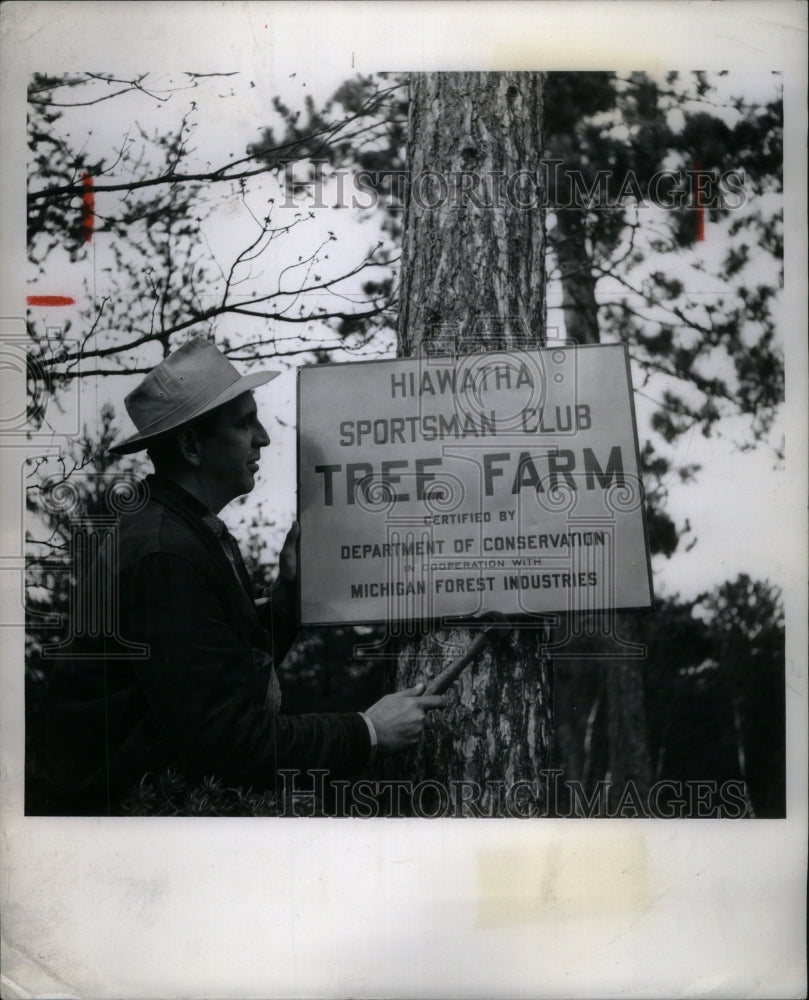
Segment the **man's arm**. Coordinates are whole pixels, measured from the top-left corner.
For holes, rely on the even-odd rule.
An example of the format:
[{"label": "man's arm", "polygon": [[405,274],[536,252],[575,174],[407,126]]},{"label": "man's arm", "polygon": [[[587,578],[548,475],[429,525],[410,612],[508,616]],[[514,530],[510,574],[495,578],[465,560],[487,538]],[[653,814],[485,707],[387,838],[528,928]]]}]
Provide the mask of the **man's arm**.
[{"label": "man's arm", "polygon": [[[417,740],[423,728],[426,710],[445,707],[445,699],[431,695],[424,695],[425,684],[418,684],[414,688],[385,696],[363,713],[371,737],[373,754],[399,751],[413,745]],[[268,629],[273,638],[273,656],[276,663],[280,662],[294,640],[294,634],[284,631],[288,624],[296,620],[297,546],[300,530],[298,522],[293,522],[279,556],[279,575],[269,594],[266,611]],[[289,645],[284,645],[288,637]]]},{"label": "man's arm", "polygon": [[367,763],[372,743],[364,720],[358,713],[336,713],[287,716],[269,711],[266,702],[268,671],[257,666],[250,645],[234,631],[216,587],[216,582],[178,556],[155,552],[139,561],[122,579],[122,633],[148,643],[151,655],[133,663],[153,713],[173,743],[182,766],[196,776],[213,773],[238,783],[269,786],[277,768],[326,768],[337,774],[359,770]]},{"label": "man's arm", "polygon": [[295,641],[297,630],[297,542],[300,532],[298,523],[294,521],[287,535],[279,557],[279,575],[267,592],[265,597],[256,602],[260,617],[272,640],[272,656],[276,665],[282,661]]},{"label": "man's arm", "polygon": [[272,646],[272,658],[276,666],[281,663],[296,640],[297,634],[297,597],[295,585],[278,578],[267,592],[267,597],[256,602],[260,619],[271,638]]}]

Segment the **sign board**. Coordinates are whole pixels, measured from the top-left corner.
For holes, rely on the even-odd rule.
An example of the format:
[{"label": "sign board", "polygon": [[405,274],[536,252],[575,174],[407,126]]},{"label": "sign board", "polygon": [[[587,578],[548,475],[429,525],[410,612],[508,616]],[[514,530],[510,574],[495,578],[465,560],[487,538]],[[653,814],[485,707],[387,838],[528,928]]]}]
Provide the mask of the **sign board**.
[{"label": "sign board", "polygon": [[651,606],[652,589],[631,382],[626,351],[623,345],[563,346],[527,352],[506,352],[320,365],[299,370],[298,455],[301,580],[301,621],[304,625],[412,620],[475,615],[494,610],[513,616]]}]

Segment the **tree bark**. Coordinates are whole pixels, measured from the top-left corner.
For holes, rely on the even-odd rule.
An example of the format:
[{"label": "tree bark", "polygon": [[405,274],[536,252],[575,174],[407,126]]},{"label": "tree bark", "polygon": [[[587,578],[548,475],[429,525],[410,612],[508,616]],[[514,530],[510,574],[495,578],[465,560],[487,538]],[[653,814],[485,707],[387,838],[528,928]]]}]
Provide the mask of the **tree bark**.
[{"label": "tree bark", "polygon": [[552,240],[561,273],[562,297],[566,337],[578,344],[599,343],[599,329],[595,291],[595,279],[593,275],[586,241],[585,212],[578,208],[558,208],[556,212],[556,231]]},{"label": "tree bark", "polygon": [[[605,671],[607,695],[609,770],[611,785],[611,798],[620,799],[628,780],[632,780],[641,795],[647,792],[652,779],[652,767],[647,741],[643,664],[635,660],[606,660]],[[578,344],[595,344],[600,342],[596,288],[586,236],[586,213],[577,207],[560,208],[555,211],[556,225],[552,242],[561,272],[566,337]]]},{"label": "tree bark", "polygon": [[[545,195],[540,171],[543,79],[538,73],[426,73],[411,76],[408,146],[409,190],[405,209],[398,337],[400,356],[534,348],[545,342]],[[482,791],[479,805],[491,815],[541,813],[545,807],[543,771],[550,766],[552,747],[552,702],[549,658],[543,651],[545,628],[526,627],[501,634],[452,686],[449,708],[432,716],[417,753],[396,765],[400,775],[417,780],[478,783]],[[396,667],[396,687],[406,687],[435,675],[476,635],[473,629],[426,629],[405,644]],[[518,781],[534,782],[532,790],[523,786],[517,805],[503,794]]]},{"label": "tree bark", "polygon": [[635,660],[610,661],[606,663],[610,791],[610,801],[612,805],[619,801],[630,781],[642,797],[647,796],[652,780],[652,768],[646,733],[646,708],[642,668]]},{"label": "tree bark", "polygon": [[545,224],[541,164],[542,86],[540,73],[430,73],[411,76],[408,145],[409,192],[405,208],[398,334],[399,354],[414,355],[423,347],[430,354],[453,348],[460,350],[536,347],[545,336]]}]

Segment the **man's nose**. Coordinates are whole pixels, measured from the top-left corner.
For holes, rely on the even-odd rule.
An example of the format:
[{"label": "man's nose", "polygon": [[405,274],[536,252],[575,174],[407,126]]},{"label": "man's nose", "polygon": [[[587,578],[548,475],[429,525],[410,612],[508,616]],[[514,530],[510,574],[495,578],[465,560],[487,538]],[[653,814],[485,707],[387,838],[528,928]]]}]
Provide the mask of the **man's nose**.
[{"label": "man's nose", "polygon": [[260,448],[269,445],[270,441],[269,435],[262,423],[257,421],[255,440],[256,446]]}]

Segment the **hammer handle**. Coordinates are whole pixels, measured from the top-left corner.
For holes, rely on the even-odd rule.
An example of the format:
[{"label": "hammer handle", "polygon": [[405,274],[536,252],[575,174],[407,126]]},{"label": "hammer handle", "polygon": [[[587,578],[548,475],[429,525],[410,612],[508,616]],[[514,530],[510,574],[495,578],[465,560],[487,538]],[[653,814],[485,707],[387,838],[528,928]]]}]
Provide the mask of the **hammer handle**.
[{"label": "hammer handle", "polygon": [[442,694],[477,656],[489,639],[490,626],[478,635],[469,645],[464,653],[450,663],[447,667],[428,682],[424,693],[428,695]]}]

